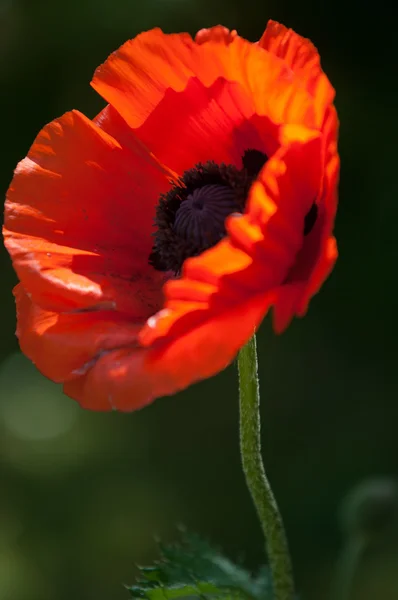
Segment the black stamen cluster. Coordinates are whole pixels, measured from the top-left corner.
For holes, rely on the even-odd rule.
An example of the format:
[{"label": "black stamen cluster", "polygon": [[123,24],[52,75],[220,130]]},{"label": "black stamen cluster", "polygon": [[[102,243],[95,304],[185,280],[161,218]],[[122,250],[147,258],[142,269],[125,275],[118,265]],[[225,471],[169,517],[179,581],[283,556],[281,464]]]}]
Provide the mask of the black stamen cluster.
[{"label": "black stamen cluster", "polygon": [[[267,156],[259,150],[247,149],[242,156],[243,168],[239,169],[233,165],[217,164],[211,161],[197,165],[184,173],[180,180],[172,186],[168,193],[161,195],[156,211],[155,222],[156,230],[154,234],[155,240],[148,262],[156,269],[162,271],[171,271],[176,275],[180,274],[183,263],[189,257],[196,256],[214,245],[225,236],[225,219],[230,213],[244,211],[250,187],[267,160]],[[303,232],[305,236],[311,232],[317,219],[318,208],[315,202],[305,217]],[[176,219],[177,214],[184,202],[183,210]]]},{"label": "black stamen cluster", "polygon": [[[247,168],[239,169],[233,165],[217,164],[211,161],[204,164],[199,164],[184,173],[180,181],[172,187],[168,193],[161,196],[156,210],[155,223],[157,230],[155,234],[155,242],[149,260],[156,270],[171,271],[179,275],[183,263],[188,257],[196,256],[219,241],[225,234],[225,228],[223,222],[216,240],[212,239],[204,241],[202,236],[192,236],[191,240],[178,234],[175,227],[176,215],[182,203],[192,196],[195,191],[206,186],[219,186],[225,189],[229,197],[232,189],[235,201],[231,204],[231,212],[243,212],[250,187],[254,178]],[[264,154],[264,163],[266,158]]]}]

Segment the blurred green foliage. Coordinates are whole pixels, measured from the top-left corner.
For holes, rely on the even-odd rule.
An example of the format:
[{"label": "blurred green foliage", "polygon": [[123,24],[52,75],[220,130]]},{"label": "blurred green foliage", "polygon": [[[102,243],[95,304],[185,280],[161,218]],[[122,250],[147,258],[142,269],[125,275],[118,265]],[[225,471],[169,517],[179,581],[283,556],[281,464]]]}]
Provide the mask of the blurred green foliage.
[{"label": "blurred green foliage", "polygon": [[[42,125],[73,107],[93,117],[103,105],[89,85],[92,73],[111,51],[141,30],[160,25],[165,31],[195,30],[221,21],[251,40],[259,39],[268,18],[278,19],[314,41],[321,53],[323,64],[337,90],[337,104],[341,121],[341,201],[337,224],[340,258],[334,273],[312,304],[307,319],[296,321],[282,337],[274,337],[267,319],[259,334],[264,453],[269,475],[286,521],[299,586],[306,600],[326,600],[331,572],[341,541],[335,512],[343,495],[362,478],[375,475],[396,476],[398,469],[396,346],[395,331],[398,197],[396,160],[397,118],[396,57],[393,16],[366,3],[360,6],[341,0],[332,3],[246,0],[112,0],[0,0],[0,106],[2,141],[0,187],[5,192],[16,164],[25,154]],[[239,465],[236,373],[233,368],[174,397],[160,400],[143,411],[132,415],[87,413],[77,407],[16,352],[14,305],[11,292],[15,277],[4,249],[1,255],[0,420],[0,596],[2,600],[119,600],[128,597],[121,583],[132,583],[136,571],[133,565],[154,559],[154,535],[173,540],[179,521],[207,536],[253,570],[264,559],[261,535]],[[355,600],[392,600],[398,597],[397,555],[398,539],[395,531],[367,555]]]},{"label": "blurred green foliage", "polygon": [[192,599],[194,597],[223,600],[271,600],[273,596],[270,573],[266,567],[261,569],[259,573],[254,576],[239,565],[236,565],[206,541],[196,534],[181,531],[179,538],[176,542],[160,545],[160,557],[154,566],[139,568],[139,575],[136,585],[128,587],[131,596],[136,599],[153,600],[172,600],[178,598]]}]

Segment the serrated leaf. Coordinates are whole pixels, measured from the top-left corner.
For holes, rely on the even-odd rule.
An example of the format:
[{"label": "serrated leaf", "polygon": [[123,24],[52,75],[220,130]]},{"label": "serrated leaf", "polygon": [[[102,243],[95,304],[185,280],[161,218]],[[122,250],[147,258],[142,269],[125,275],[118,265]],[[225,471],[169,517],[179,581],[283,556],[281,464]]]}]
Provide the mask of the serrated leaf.
[{"label": "serrated leaf", "polygon": [[184,533],[180,543],[172,545],[160,546],[161,552],[161,560],[151,567],[140,567],[141,578],[136,585],[128,588],[133,598],[140,598],[150,600],[172,600],[176,598],[200,598],[205,600],[218,598],[224,600],[271,600],[272,596],[268,570],[264,568],[260,574],[255,578],[243,568],[235,564],[221,554],[200,537],[195,535]]}]

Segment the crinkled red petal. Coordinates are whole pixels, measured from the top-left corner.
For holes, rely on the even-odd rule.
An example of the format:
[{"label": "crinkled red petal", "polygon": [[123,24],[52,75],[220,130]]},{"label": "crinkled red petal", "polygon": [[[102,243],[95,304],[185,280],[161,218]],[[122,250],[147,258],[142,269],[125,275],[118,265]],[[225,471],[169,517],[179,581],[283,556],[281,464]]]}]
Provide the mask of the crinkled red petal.
[{"label": "crinkled red petal", "polygon": [[143,349],[122,349],[103,354],[83,377],[66,382],[64,386],[65,393],[78,401],[83,407],[95,410],[117,409],[123,411],[135,410],[144,406],[157,397],[172,394],[198,380],[212,376],[227,366],[233,359],[239,349],[253,334],[269,305],[267,294],[253,297],[238,306],[225,308],[224,312],[209,315],[205,321],[164,345]]},{"label": "crinkled red petal", "polygon": [[88,312],[79,312],[59,313],[43,309],[33,303],[20,283],[13,289],[16,301],[18,319],[17,334],[22,351],[32,360],[40,371],[55,382],[63,382],[78,377],[95,363],[97,359],[109,350],[115,347],[133,347],[137,345],[137,335],[140,325],[125,318],[119,313],[103,310]]},{"label": "crinkled red petal", "polygon": [[339,157],[337,151],[338,122],[335,108],[330,106],[325,116],[325,121],[322,131],[323,179],[319,197],[317,201],[318,209],[318,217],[312,231],[305,239],[294,265],[287,278],[288,285],[283,286],[279,289],[274,311],[274,328],[276,332],[280,333],[286,329],[294,315],[302,316],[306,313],[311,297],[316,294],[330,273],[337,259],[338,254],[336,241],[332,234],[337,207],[337,191],[339,172]]},{"label": "crinkled red petal", "polygon": [[124,146],[81,114],[74,111],[47,125],[37,138],[28,155],[18,166],[7,195],[4,232],[6,245],[10,253],[19,278],[35,303],[51,310],[60,310],[89,307],[111,307],[128,312],[138,318],[147,317],[161,302],[161,286],[165,277],[148,266],[148,257],[151,250],[154,212],[159,195],[170,187],[169,174],[131,135],[129,145]]},{"label": "crinkled red petal", "polygon": [[157,107],[141,126],[136,131],[137,135],[155,155],[158,159],[180,175],[198,163],[204,163],[211,160],[217,163],[233,164],[242,169],[242,156],[249,147],[259,149],[269,156],[274,153],[278,145],[278,127],[267,117],[260,117],[255,114],[253,100],[240,84],[219,78],[210,86],[205,86],[198,78],[194,77],[188,81],[184,91],[178,92],[169,88]]},{"label": "crinkled red petal", "polygon": [[[267,117],[276,125],[287,123],[303,124],[309,127],[319,127],[323,119],[314,109],[314,100],[300,80],[284,62],[271,52],[265,52],[261,47],[236,36],[231,40],[222,35],[209,35],[204,43],[195,43],[188,34],[164,34],[159,28],[141,34],[126,43],[107,60],[96,72],[92,85],[119,113],[132,129],[141,128],[145,122],[160,106],[167,92],[183,93],[192,79],[197,80],[202,87],[210,88],[219,79],[238,85],[244,95],[252,101],[252,113]],[[187,102],[194,101],[191,94],[187,94]],[[163,117],[167,119],[171,116],[162,110]],[[156,130],[152,135],[147,138],[151,140],[156,138]],[[170,107],[166,100],[164,106]]]},{"label": "crinkled red petal", "polygon": [[195,37],[195,42],[198,44],[202,44],[211,41],[221,41],[227,44],[232,42],[237,36],[237,31],[232,29],[232,31],[222,25],[218,25],[211,28],[204,28],[198,31]]},{"label": "crinkled red petal", "polygon": [[277,22],[270,20],[262,37],[259,42],[260,47],[280,58],[288,65],[299,78],[313,98],[316,114],[316,118],[319,124],[323,122],[326,109],[332,104],[335,93],[333,88],[321,67],[319,54],[317,50],[310,40],[304,38],[296,33],[292,30]]}]

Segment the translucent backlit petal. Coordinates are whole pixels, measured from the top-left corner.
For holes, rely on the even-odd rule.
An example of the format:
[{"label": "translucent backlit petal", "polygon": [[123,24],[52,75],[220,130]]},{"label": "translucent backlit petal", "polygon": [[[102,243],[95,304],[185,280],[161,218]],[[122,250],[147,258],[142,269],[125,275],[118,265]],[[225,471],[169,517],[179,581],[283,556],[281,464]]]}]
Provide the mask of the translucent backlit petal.
[{"label": "translucent backlit petal", "polygon": [[21,281],[35,302],[50,309],[90,306],[113,302],[115,306],[141,316],[146,315],[158,306],[163,276],[152,269],[148,264],[155,206],[160,193],[169,187],[169,175],[131,135],[129,147],[124,146],[81,114],[74,111],[47,125],[38,136],[27,157],[18,166],[7,195],[4,232],[6,245],[13,259],[14,266]]},{"label": "translucent backlit petal", "polygon": [[77,312],[61,313],[45,310],[34,304],[22,286],[18,284],[14,290],[16,302],[18,321],[17,334],[22,351],[35,362],[36,366],[44,375],[57,382],[63,382],[77,377],[87,370],[92,363],[111,348],[136,345],[136,338],[139,326],[124,318],[120,315],[104,308],[89,312],[85,311]]},{"label": "translucent backlit petal", "polygon": [[311,41],[299,35],[292,30],[277,22],[271,20],[268,22],[267,27],[262,37],[259,42],[260,46],[283,60],[294,72],[298,76],[313,98],[316,112],[316,119],[320,124],[323,120],[327,107],[331,105],[333,101],[335,92],[328,79],[322,70],[320,62],[320,58],[317,50]]},{"label": "translucent backlit petal", "polygon": [[126,43],[109,57],[107,61],[96,71],[92,85],[120,114],[133,130],[141,127],[148,117],[156,111],[168,90],[180,93],[185,91],[191,79],[197,79],[204,87],[211,87],[218,79],[237,84],[251,101],[254,114],[268,117],[275,124],[286,122],[304,124],[309,127],[320,125],[319,116],[315,114],[313,101],[307,89],[303,88],[301,81],[284,61],[271,52],[264,51],[261,47],[236,36],[231,40],[222,35],[209,35],[204,43],[196,44],[188,34],[164,34],[159,28],[141,34]]},{"label": "translucent backlit petal", "polygon": [[198,326],[175,338],[163,346],[146,349],[122,349],[107,353],[101,356],[84,376],[66,383],[64,387],[66,393],[80,402],[83,407],[98,410],[115,409],[127,411],[143,407],[156,397],[172,394],[198,380],[212,376],[230,364],[239,349],[254,333],[269,305],[268,295],[259,295],[248,300],[241,306],[228,309],[211,317]]}]

